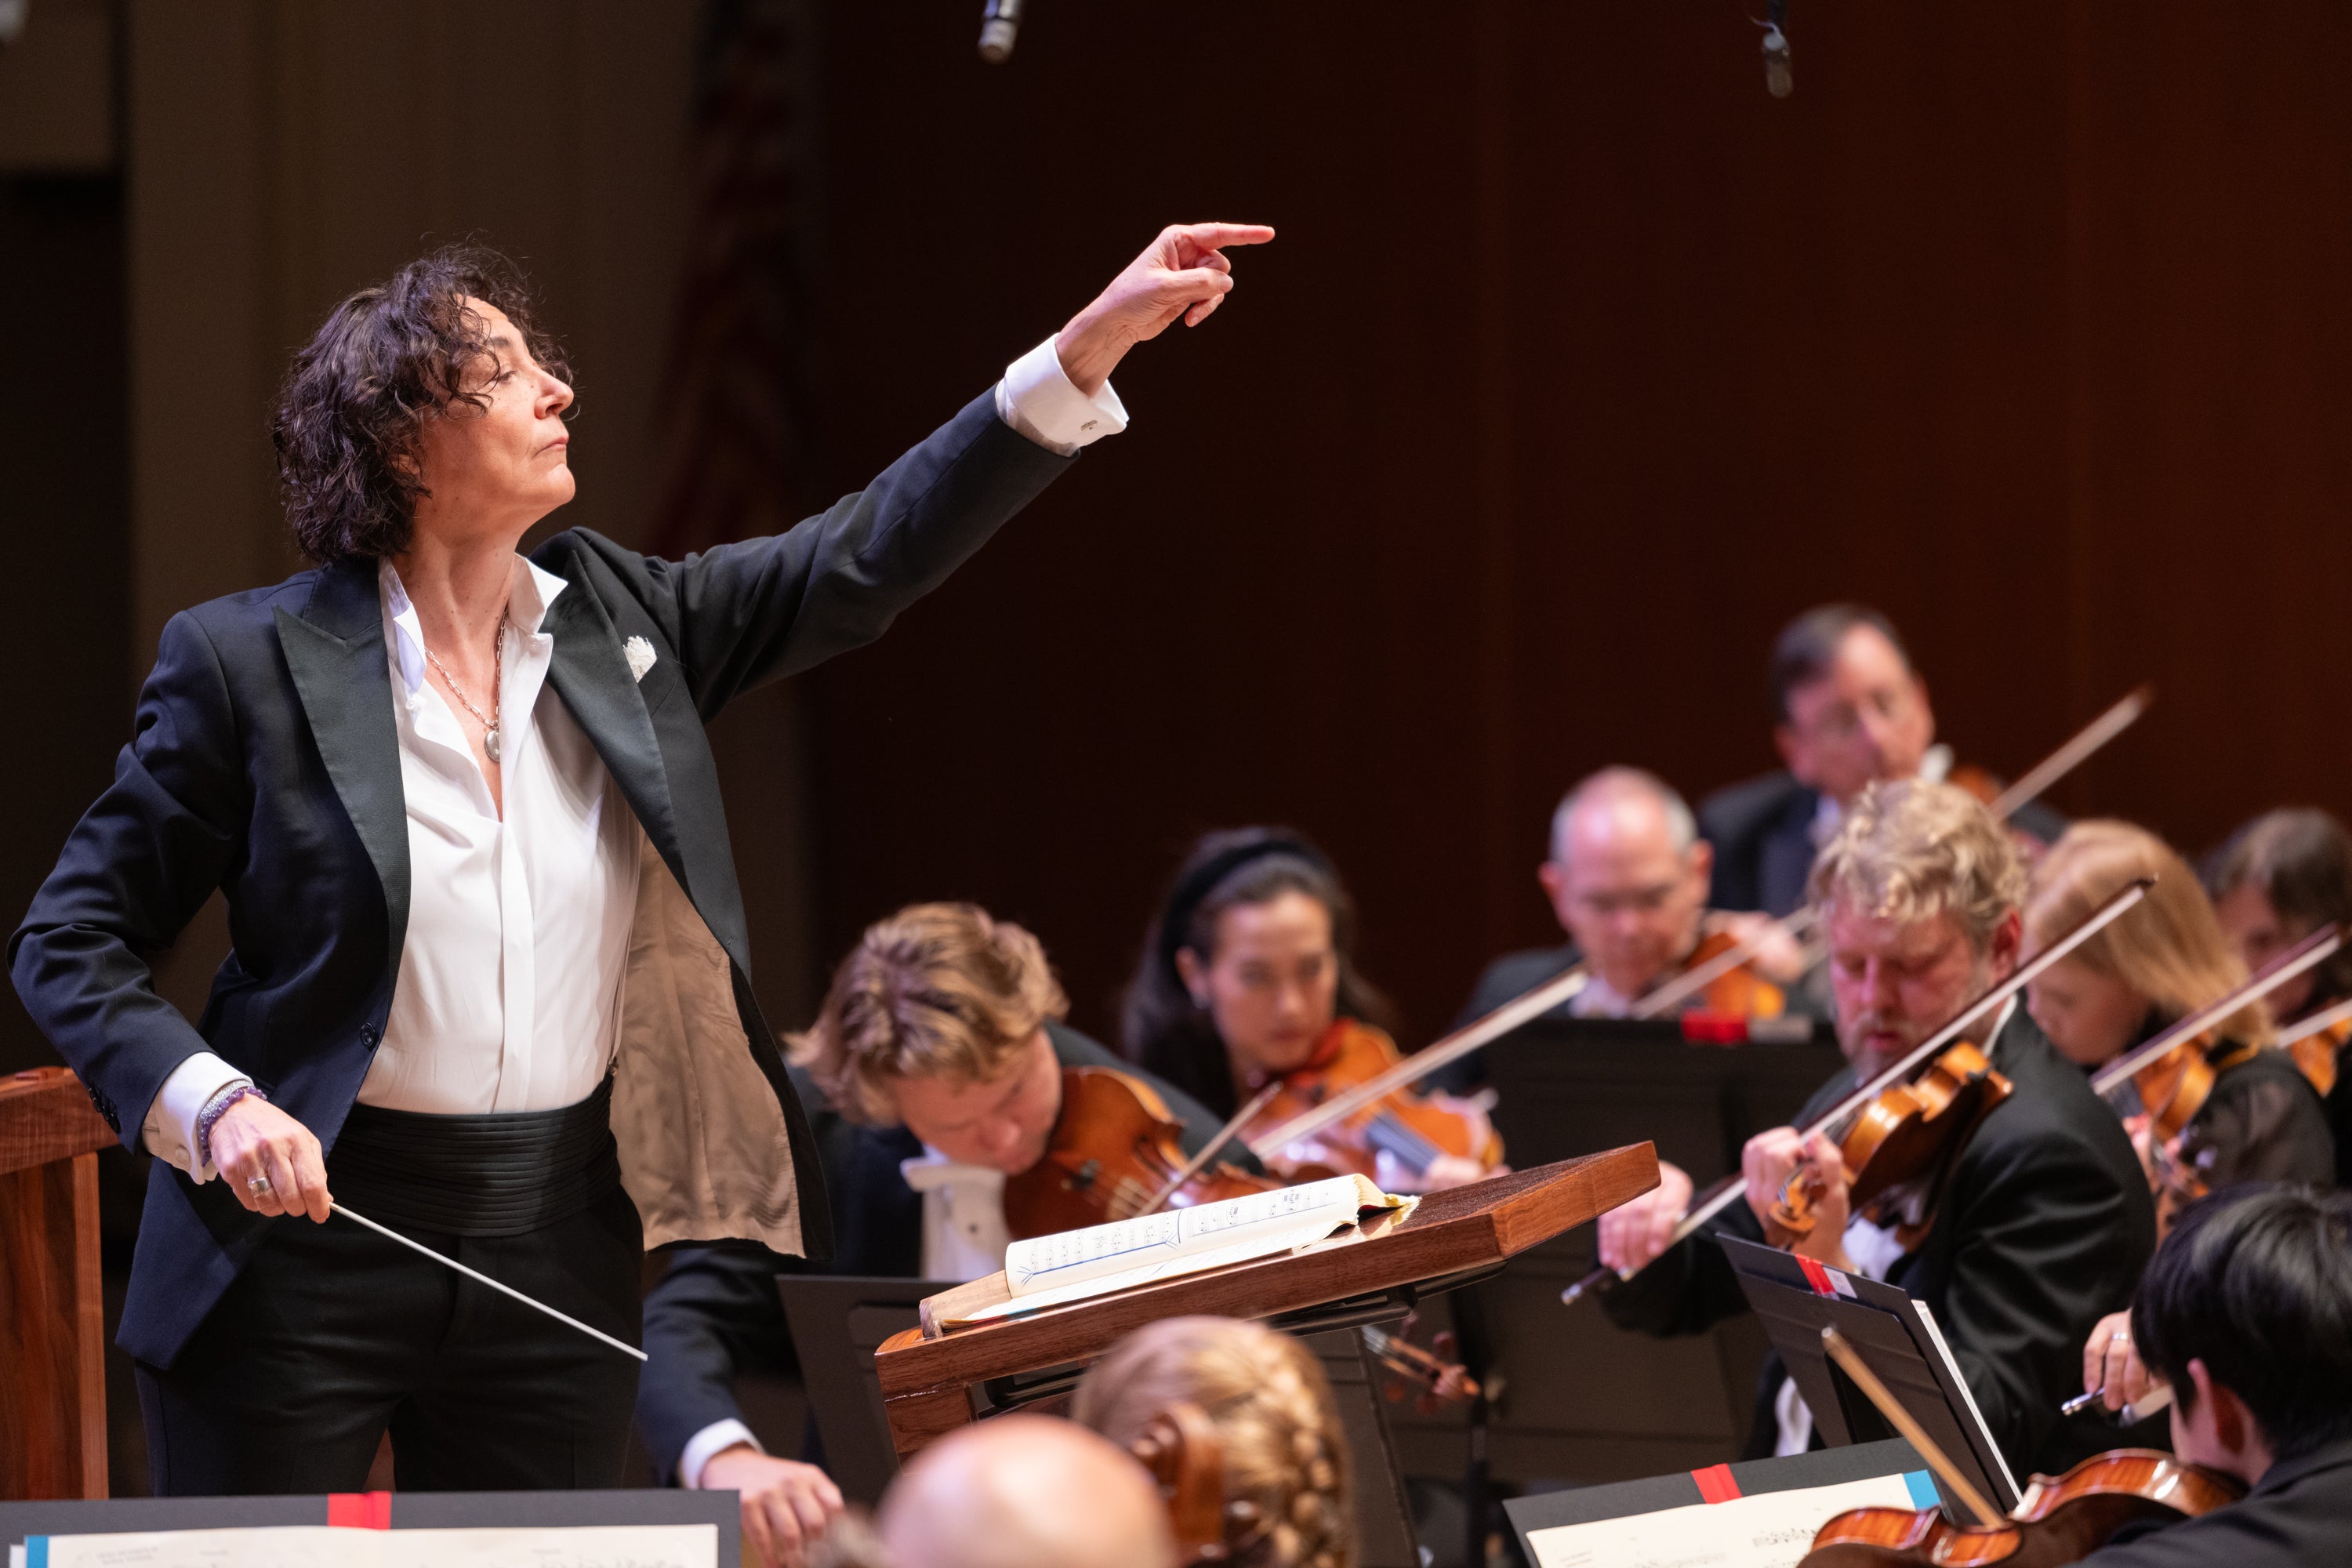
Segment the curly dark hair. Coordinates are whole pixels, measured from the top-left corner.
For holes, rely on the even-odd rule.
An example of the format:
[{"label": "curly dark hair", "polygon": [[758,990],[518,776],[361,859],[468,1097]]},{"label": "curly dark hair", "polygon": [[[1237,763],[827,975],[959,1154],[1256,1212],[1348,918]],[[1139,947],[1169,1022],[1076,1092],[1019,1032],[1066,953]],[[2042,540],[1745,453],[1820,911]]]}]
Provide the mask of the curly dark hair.
[{"label": "curly dark hair", "polygon": [[486,395],[464,389],[468,371],[481,356],[498,357],[487,341],[488,322],[467,300],[484,301],[505,314],[540,365],[568,382],[569,367],[559,343],[538,325],[531,293],[519,267],[497,251],[467,243],[442,247],[405,266],[382,285],[355,292],[338,306],[296,358],[281,389],[272,433],[289,523],[303,552],[316,563],[398,554],[408,546],[415,503],[427,493],[415,460],[425,425],[459,401],[486,408]]}]

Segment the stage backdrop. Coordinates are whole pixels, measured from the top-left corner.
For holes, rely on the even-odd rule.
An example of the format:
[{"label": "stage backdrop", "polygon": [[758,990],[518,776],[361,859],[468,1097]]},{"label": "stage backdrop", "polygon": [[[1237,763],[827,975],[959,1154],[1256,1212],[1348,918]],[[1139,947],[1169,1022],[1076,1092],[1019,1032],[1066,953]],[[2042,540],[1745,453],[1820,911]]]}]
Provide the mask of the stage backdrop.
[{"label": "stage backdrop", "polygon": [[1952,10],[1797,0],[1792,99],[1769,100],[1745,0],[1626,5],[1315,4],[1178,8],[1047,3],[1003,69],[981,66],[959,7],[827,6],[820,401],[830,488],[851,489],[1051,330],[1164,220],[1219,217],[1274,222],[1280,240],[1238,258],[1244,289],[1206,329],[1140,349],[1116,379],[1134,417],[882,643],[810,680],[822,959],[903,900],[968,897],[1035,928],[1070,981],[1078,1024],[1099,1032],[1171,859],[1199,828],[1255,820],[1296,824],[1330,848],[1362,903],[1368,968],[1404,1003],[1412,1044],[1441,1029],[1493,953],[1555,937],[1532,879],[1552,801],[1587,769],[1637,762],[1697,794],[1772,765],[1760,671],[1771,631],[1809,602],[1851,596],[1883,605],[1909,635],[1962,757],[2014,773],[2137,681],[2157,682],[2154,715],[2056,796],[2065,809],[2137,817],[2196,850],[2246,814],[2287,800],[2352,811],[2340,647],[2351,457],[2352,11],[2318,0],[2246,6],[2007,3]]}]

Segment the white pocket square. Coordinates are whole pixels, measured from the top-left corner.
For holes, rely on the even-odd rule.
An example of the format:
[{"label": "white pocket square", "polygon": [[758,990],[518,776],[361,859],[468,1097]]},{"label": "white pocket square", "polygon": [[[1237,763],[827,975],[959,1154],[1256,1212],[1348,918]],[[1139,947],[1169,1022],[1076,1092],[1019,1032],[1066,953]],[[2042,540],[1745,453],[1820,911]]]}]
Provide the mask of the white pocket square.
[{"label": "white pocket square", "polygon": [[647,670],[656,662],[657,655],[648,639],[641,636],[633,636],[626,640],[624,647],[625,658],[635,679],[641,683]]}]

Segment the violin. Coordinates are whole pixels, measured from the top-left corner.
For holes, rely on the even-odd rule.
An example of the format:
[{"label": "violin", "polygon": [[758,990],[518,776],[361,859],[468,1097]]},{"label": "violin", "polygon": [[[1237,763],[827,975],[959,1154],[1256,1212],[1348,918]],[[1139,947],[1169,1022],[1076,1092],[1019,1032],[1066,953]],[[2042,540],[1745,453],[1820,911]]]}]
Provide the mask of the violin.
[{"label": "violin", "polygon": [[1935,1507],[1916,1511],[1883,1507],[1852,1510],[1830,1520],[1819,1531],[1799,1568],[1961,1568],[1965,1565],[2000,1564],[2017,1568],[2072,1563],[2096,1550],[2126,1523],[2147,1519],[2172,1522],[2198,1517],[2239,1500],[2245,1489],[2234,1479],[2153,1450],[2126,1448],[2093,1456],[2055,1479],[2036,1475],[2008,1521],[1990,1525],[1955,1526]]},{"label": "violin", "polygon": [[[1368,1100],[1305,1137],[1294,1137],[1269,1149],[1252,1142],[1253,1152],[1296,1181],[1350,1173],[1377,1176],[1379,1155],[1385,1154],[1414,1175],[1424,1175],[1441,1153],[1472,1162],[1489,1171],[1502,1163],[1503,1145],[1482,1113],[1448,1097],[1422,1097],[1399,1088]],[[1251,1086],[1261,1089],[1255,1115],[1237,1130],[1243,1135],[1259,1124],[1280,1131],[1284,1125],[1395,1072],[1405,1060],[1387,1034],[1353,1019],[1338,1018],[1322,1037],[1307,1063],[1286,1074],[1263,1076]]]},{"label": "violin", "polygon": [[2352,1000],[2341,1000],[2311,1013],[2281,1029],[2277,1046],[2289,1050],[2299,1069],[2323,1100],[2332,1092],[2339,1076],[2340,1052],[2352,1038]]},{"label": "violin", "polygon": [[1122,1070],[1097,1067],[1066,1067],[1063,1068],[1061,1111],[1046,1152],[1034,1167],[1005,1181],[1003,1200],[1009,1233],[1018,1240],[1126,1218],[1161,1206],[1190,1206],[1276,1189],[1283,1184],[1220,1162],[1191,1172],[1181,1144],[1182,1127],[1151,1085]]},{"label": "violin", "polygon": [[[1889,1085],[1854,1109],[1834,1135],[1843,1159],[1851,1212],[1881,1223],[1895,1218],[1896,1240],[1907,1252],[1931,1227],[1941,1192],[1962,1150],[1989,1114],[2014,1093],[2013,1085],[1976,1045],[1964,1039],[1934,1057],[1916,1077]],[[1793,1172],[1764,1222],[1768,1242],[1785,1250],[1813,1232],[1829,1177],[1809,1163]]]},{"label": "violin", "polygon": [[1198,1405],[1177,1401],[1158,1413],[1129,1448],[1153,1479],[1167,1508],[1181,1562],[1188,1564],[1225,1561],[1226,1519],[1222,1441],[1213,1421]]}]

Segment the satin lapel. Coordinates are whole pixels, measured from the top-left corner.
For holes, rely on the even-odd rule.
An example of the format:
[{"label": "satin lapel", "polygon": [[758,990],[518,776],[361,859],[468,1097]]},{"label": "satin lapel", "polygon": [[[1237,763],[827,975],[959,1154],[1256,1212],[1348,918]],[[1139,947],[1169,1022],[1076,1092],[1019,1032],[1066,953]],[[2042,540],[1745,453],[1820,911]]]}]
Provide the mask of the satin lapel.
[{"label": "satin lapel", "polygon": [[550,608],[545,626],[554,642],[548,679],[616,780],[656,848],[691,896],[693,889],[681,856],[667,775],[654,725],[610,618],[588,587],[575,578]]},{"label": "satin lapel", "polygon": [[404,793],[388,665],[373,563],[346,562],[323,569],[300,616],[280,607],[274,612],[281,649],[329,776],[379,877],[385,902],[389,944],[387,973],[398,973],[410,901],[410,879]]}]

